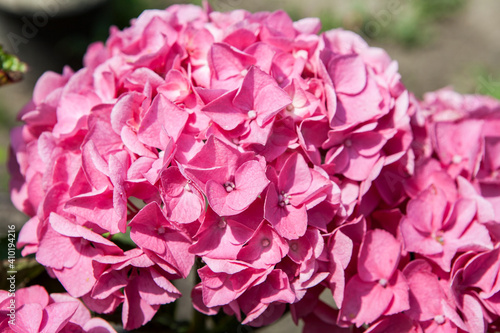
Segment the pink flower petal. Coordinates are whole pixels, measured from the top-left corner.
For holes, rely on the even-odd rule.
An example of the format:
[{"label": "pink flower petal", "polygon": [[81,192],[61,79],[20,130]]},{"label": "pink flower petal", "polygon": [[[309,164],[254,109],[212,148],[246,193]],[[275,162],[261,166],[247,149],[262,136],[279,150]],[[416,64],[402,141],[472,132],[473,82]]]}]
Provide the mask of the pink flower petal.
[{"label": "pink flower petal", "polygon": [[367,282],[378,281],[384,278],[386,282],[391,278],[399,262],[401,249],[401,244],[391,234],[384,230],[380,229],[374,229],[376,230],[371,230],[366,233],[359,253],[358,266],[358,270],[359,278]]},{"label": "pink flower petal", "polygon": [[16,319],[15,324],[10,326],[13,331],[17,333],[36,333],[40,332],[41,327],[43,318],[43,309],[42,305],[35,303],[25,304],[23,307],[16,310]]},{"label": "pink flower petal", "polygon": [[[44,316],[44,322],[42,324],[40,333],[59,332],[69,321],[78,308],[80,302],[76,301],[74,302],[69,302],[53,303],[47,306],[43,311],[46,312],[46,316]],[[45,318],[48,318],[47,321]]]},{"label": "pink flower petal", "polygon": [[266,187],[269,183],[269,181],[266,177],[265,173],[260,163],[256,161],[248,161],[243,164],[236,170],[235,177],[235,182],[236,188],[226,197],[226,204],[233,209],[237,211],[244,211]]},{"label": "pink flower petal", "polygon": [[353,95],[357,94],[363,90],[367,82],[367,75],[365,65],[361,57],[357,55],[347,55],[343,56],[338,56],[332,59],[329,65],[329,71],[331,74],[337,93],[341,93]]},{"label": "pink flower petal", "polygon": [[364,324],[370,324],[382,315],[386,310],[394,297],[392,291],[388,288],[384,288],[377,282],[363,282],[357,274],[346,284],[345,294],[350,296],[344,298],[339,317],[342,322],[350,322],[359,327]]},{"label": "pink flower petal", "polygon": [[265,218],[269,221],[282,237],[289,239],[296,239],[305,234],[307,227],[307,211],[304,205],[295,208],[293,205],[287,205],[284,207],[280,206],[278,198],[278,194],[276,188],[272,182],[268,188],[265,204]]},{"label": "pink flower petal", "polygon": [[279,177],[279,181],[278,188],[285,193],[292,194],[299,194],[304,192],[308,189],[310,185],[312,180],[312,176],[308,166],[301,154],[294,153],[287,159],[281,170]]}]

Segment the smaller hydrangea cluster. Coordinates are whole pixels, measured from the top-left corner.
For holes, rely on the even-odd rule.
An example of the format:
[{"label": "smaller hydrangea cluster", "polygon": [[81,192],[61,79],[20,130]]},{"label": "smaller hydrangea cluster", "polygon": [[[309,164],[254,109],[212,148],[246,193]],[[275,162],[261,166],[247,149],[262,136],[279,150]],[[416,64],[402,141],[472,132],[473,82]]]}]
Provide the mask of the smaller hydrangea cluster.
[{"label": "smaller hydrangea cluster", "polygon": [[103,319],[96,317],[92,318],[88,309],[78,300],[65,293],[54,293],[49,295],[43,287],[36,285],[20,289],[15,292],[15,299],[8,291],[0,290],[0,314],[3,318],[0,322],[0,331],[4,333],[45,332],[53,332],[104,333],[116,333],[115,329]]},{"label": "smaller hydrangea cluster", "polygon": [[[338,331],[396,332],[449,331],[487,332],[500,315],[498,242],[500,215],[500,105],[495,100],[443,91],[428,95],[421,104],[401,84],[396,65],[383,50],[370,47],[354,33],[338,29],[319,34],[320,20],[311,18],[293,22],[284,11],[252,13],[241,10],[221,13],[193,6],[173,6],[165,10],[146,11],[125,30],[112,29],[108,42],[92,44],[84,58],[84,67],[75,73],[67,67],[62,74],[45,73],[36,84],[32,102],[23,109],[19,118],[26,124],[12,130],[12,199],[16,206],[31,217],[20,233],[19,243],[24,255],[31,254],[74,296],[98,313],[111,313],[121,306],[124,329],[136,329],[151,320],[161,305],[173,302],[182,295],[170,281],[187,277],[195,264],[200,282],[192,289],[193,307],[210,316],[222,311],[253,327],[271,324],[289,310],[295,322],[303,319],[305,333],[326,329]],[[116,239],[129,234],[134,248],[124,248]],[[325,289],[330,302],[323,302]]]}]

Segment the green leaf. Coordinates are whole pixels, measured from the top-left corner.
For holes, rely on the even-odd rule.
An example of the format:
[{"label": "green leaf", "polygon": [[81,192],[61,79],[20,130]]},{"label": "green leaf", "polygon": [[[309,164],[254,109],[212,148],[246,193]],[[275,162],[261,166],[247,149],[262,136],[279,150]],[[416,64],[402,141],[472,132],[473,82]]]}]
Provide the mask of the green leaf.
[{"label": "green leaf", "polygon": [[18,81],[22,79],[23,75],[27,70],[27,65],[19,60],[16,56],[9,54],[4,51],[2,46],[0,44],[0,86],[9,83]]},{"label": "green leaf", "polygon": [[[18,289],[27,285],[45,271],[45,267],[38,263],[34,257],[28,257],[22,258],[16,258],[14,262],[15,268],[15,282]],[[8,286],[7,273],[10,269],[10,264],[8,260],[2,260],[1,263],[0,284],[0,288],[5,291]]]},{"label": "green leaf", "polygon": [[124,250],[132,249],[137,247],[130,237],[130,227],[127,227],[127,229],[126,233],[120,233],[114,234],[111,238],[111,240],[121,248]]}]

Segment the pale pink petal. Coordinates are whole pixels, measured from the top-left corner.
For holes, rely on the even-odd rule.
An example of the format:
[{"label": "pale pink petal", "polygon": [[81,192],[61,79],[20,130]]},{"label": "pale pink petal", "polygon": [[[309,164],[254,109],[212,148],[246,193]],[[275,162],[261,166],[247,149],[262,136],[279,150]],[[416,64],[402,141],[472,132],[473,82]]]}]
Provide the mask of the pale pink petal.
[{"label": "pale pink petal", "polygon": [[13,331],[17,333],[36,333],[40,332],[41,327],[43,318],[43,309],[42,305],[35,303],[25,304],[22,308],[16,309],[16,319],[15,324],[10,326]]},{"label": "pale pink petal", "polygon": [[308,166],[301,154],[294,153],[287,159],[280,172],[278,188],[286,193],[292,194],[305,192],[309,187],[312,180],[312,176]]},{"label": "pale pink petal", "polygon": [[43,311],[46,312],[46,316],[44,316],[44,320],[42,324],[40,333],[44,333],[59,332],[69,321],[78,308],[80,302],[62,302],[60,303],[53,303],[47,306]]},{"label": "pale pink petal", "polygon": [[235,182],[236,188],[226,197],[226,204],[233,209],[239,211],[246,209],[265,188],[268,185],[269,181],[266,177],[265,173],[260,163],[256,161],[248,161],[243,164],[236,170],[235,177]]},{"label": "pale pink petal", "polygon": [[365,282],[360,279],[358,275],[356,275],[350,279],[346,286],[345,293],[349,297],[345,297],[340,311],[339,318],[342,322],[350,322],[359,327],[364,324],[368,324],[374,321],[384,313],[390,304],[393,298],[393,293],[389,288],[385,288],[377,282]]},{"label": "pale pink petal", "polygon": [[332,77],[337,93],[341,93],[353,95],[359,93],[366,86],[367,80],[367,75],[365,65],[361,57],[357,55],[347,55],[343,56],[339,56],[332,59],[329,65],[329,71]]},{"label": "pale pink petal", "polygon": [[375,229],[367,232],[365,236],[359,253],[358,264],[358,270],[359,278],[367,282],[376,281],[383,279],[387,282],[392,276],[399,262],[401,249],[401,244],[387,231],[380,229]]},{"label": "pale pink petal", "polygon": [[282,237],[289,239],[296,239],[305,234],[307,227],[307,212],[305,206],[295,207],[292,205],[280,206],[276,189],[272,182],[269,186],[265,203],[265,218],[269,221]]},{"label": "pale pink petal", "polygon": [[28,287],[17,290],[15,294],[16,296],[16,306],[20,308],[23,304],[36,303],[40,304],[43,307],[47,306],[49,302],[49,296],[46,290],[42,287],[38,285]]},{"label": "pale pink petal", "polygon": [[160,94],[155,97],[149,109],[142,120],[141,125],[138,131],[138,139],[143,143],[152,147],[163,149],[165,148],[160,141],[160,134],[163,130],[176,141],[179,137],[185,125],[188,118],[188,114],[182,110],[162,95]]}]

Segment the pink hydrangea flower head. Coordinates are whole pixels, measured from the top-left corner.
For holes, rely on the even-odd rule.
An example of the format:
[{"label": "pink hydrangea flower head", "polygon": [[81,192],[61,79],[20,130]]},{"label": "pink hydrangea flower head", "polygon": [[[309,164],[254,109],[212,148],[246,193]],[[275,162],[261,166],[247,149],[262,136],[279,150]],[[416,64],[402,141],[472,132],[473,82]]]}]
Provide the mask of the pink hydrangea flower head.
[{"label": "pink hydrangea flower head", "polygon": [[[498,250],[500,237],[500,103],[494,99],[444,90],[426,94],[421,102],[402,85],[397,65],[383,49],[370,47],[358,34],[340,29],[322,32],[318,18],[308,18],[295,22],[283,11],[251,13],[242,9],[221,13],[205,6],[175,5],[165,10],[146,10],[124,30],[112,28],[107,42],[89,45],[82,69],[75,72],[65,67],[62,74],[47,72],[38,81],[31,100],[18,116],[24,124],[11,130],[11,195],[14,205],[30,217],[18,236],[23,255],[32,254],[69,293],[49,295],[38,286],[18,290],[17,313],[22,323],[15,327],[1,320],[0,331],[47,332],[114,332],[107,322],[92,317],[77,296],[96,314],[120,311],[124,329],[134,330],[150,322],[163,304],[174,302],[182,295],[171,281],[198,274],[199,279],[191,293],[195,309],[210,316],[222,311],[253,327],[268,325],[282,317],[288,306],[294,321],[304,320],[304,331],[365,332],[482,332],[498,326],[500,311]],[[0,292],[0,311],[3,315],[8,296]],[[322,299],[331,293],[335,308]]]},{"label": "pink hydrangea flower head", "polygon": [[423,254],[441,266],[443,270],[450,271],[451,261],[456,252],[479,249],[491,249],[493,245],[487,228],[477,222],[475,218],[477,209],[475,203],[468,199],[459,199],[451,205],[442,190],[432,185],[416,198],[409,202],[407,215],[401,222],[401,228],[406,250]]},{"label": "pink hydrangea flower head", "polygon": [[[72,297],[67,294],[48,294],[44,288],[38,285],[34,285],[29,287],[18,289],[15,293],[15,297],[11,296],[9,292],[2,290],[0,292],[0,312],[4,318],[0,322],[0,327],[3,332],[31,332],[35,333],[52,332],[67,332],[72,331],[88,333],[99,332],[117,333],[111,325],[101,318],[96,317],[92,318],[90,312],[79,300]],[[15,317],[10,317],[8,314],[14,313],[8,308],[11,304],[15,305]],[[11,300],[16,300],[14,304]]]},{"label": "pink hydrangea flower head", "polygon": [[349,280],[346,286],[345,294],[352,296],[344,298],[339,316],[339,320],[343,322],[352,322],[358,327],[365,323],[371,323],[384,314],[389,315],[401,312],[409,309],[409,297],[408,292],[409,288],[406,280],[401,271],[397,270],[400,258],[401,244],[389,233],[380,229],[375,229],[367,232],[362,243],[357,262],[358,274]]},{"label": "pink hydrangea flower head", "polygon": [[235,215],[245,210],[261,193],[267,186],[269,182],[266,176],[261,162],[256,159],[255,155],[249,152],[242,153],[213,136],[211,136],[205,145],[196,156],[195,155],[186,168],[186,172],[202,190],[206,196],[210,205],[215,212],[222,216],[226,216]]}]

